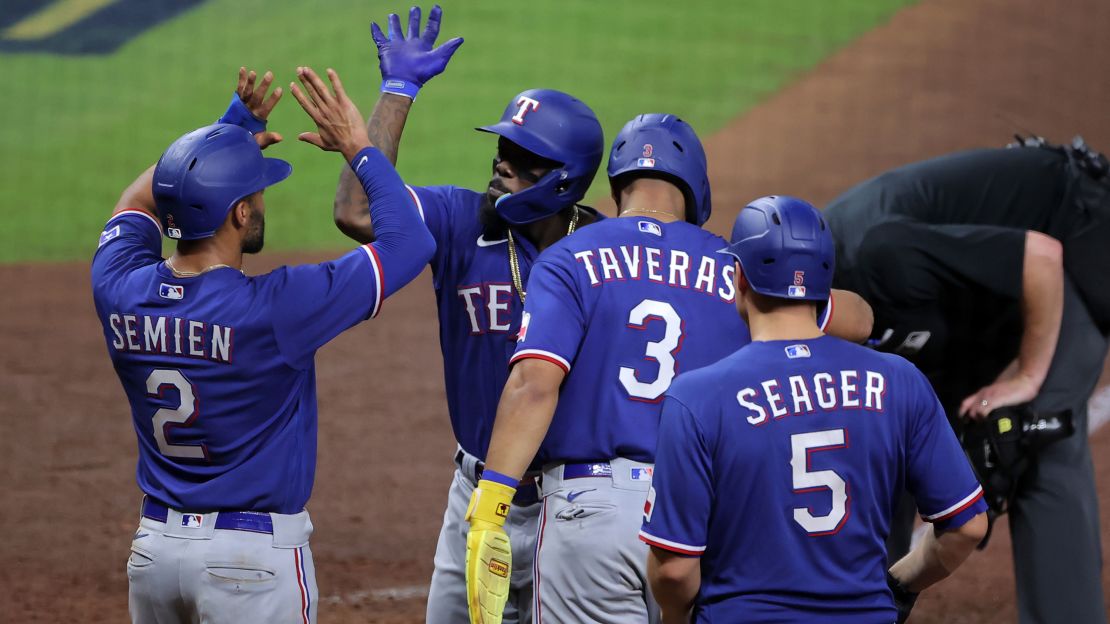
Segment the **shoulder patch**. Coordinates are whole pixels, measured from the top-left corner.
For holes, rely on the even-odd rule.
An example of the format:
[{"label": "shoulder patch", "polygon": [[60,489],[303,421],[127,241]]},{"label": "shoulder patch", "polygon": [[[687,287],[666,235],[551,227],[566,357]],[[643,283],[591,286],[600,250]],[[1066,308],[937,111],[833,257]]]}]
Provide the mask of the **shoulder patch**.
[{"label": "shoulder patch", "polygon": [[98,248],[120,235],[120,225],[117,224],[113,227],[103,231],[102,232],[99,239]]}]

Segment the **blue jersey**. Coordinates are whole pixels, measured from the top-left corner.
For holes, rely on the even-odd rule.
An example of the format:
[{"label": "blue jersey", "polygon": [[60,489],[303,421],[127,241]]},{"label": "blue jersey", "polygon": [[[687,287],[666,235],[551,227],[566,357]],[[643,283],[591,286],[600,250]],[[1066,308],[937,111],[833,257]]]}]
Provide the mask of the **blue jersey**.
[{"label": "blue jersey", "polygon": [[595,224],[545,250],[530,275],[524,325],[513,360],[542,358],[567,370],[554,418],[537,458],[541,464],[606,460],[619,457],[650,463],[654,457],[660,408],[664,394],[677,374],[713,363],[751,340],[735,308],[734,261],[717,252],[727,245],[720,237],[685,222],[663,223],[653,219],[624,217]]},{"label": "blue jersey", "polygon": [[[431,261],[437,301],[448,410],[456,440],[467,452],[484,459],[489,443],[498,403],[508,376],[509,361],[515,348],[523,307],[513,286],[506,238],[502,235],[489,238],[479,216],[484,199],[482,194],[470,190],[448,186],[410,188],[428,228],[437,242],[436,252]],[[522,282],[527,284],[532,266],[539,253],[524,236],[514,236]],[[604,217],[590,210],[599,219]]]},{"label": "blue jersey", "polygon": [[755,342],[716,364],[680,378],[670,390],[664,406],[657,461],[641,536],[648,544],[682,554],[701,556],[702,585],[696,602],[697,622],[893,622],[896,614],[885,579],[885,542],[896,500],[905,487],[914,495],[924,519],[952,529],[985,510],[981,488],[925,376],[905,360],[827,336],[809,340]]},{"label": "blue jersey", "polygon": [[193,277],[176,277],[161,258],[162,231],[158,221],[141,210],[122,211],[107,223],[92,263],[92,285],[96,311],[102,323],[109,354],[129,402],[139,448],[137,479],[142,492],[173,508],[192,511],[243,510],[291,513],[302,511],[311,493],[316,461],[317,417],[314,355],[317,349],[346,329],[377,313],[384,297],[414,277],[432,252],[430,238],[424,232],[399,179],[381,153],[365,151],[371,162],[357,173],[369,195],[379,190],[375,211],[383,233],[378,240],[327,263],[280,268],[252,278],[231,267],[217,268]]}]

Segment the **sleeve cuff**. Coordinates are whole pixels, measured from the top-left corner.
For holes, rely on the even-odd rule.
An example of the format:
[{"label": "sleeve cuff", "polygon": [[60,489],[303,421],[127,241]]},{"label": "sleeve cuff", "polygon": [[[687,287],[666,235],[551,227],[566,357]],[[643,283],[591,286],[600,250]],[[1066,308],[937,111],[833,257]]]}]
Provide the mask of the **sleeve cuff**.
[{"label": "sleeve cuff", "polygon": [[510,366],[521,360],[528,359],[538,359],[550,362],[563,369],[564,373],[569,373],[571,367],[569,361],[562,357],[554,353],[548,351],[537,349],[525,349],[515,353],[510,361]]},{"label": "sleeve cuff", "polygon": [[160,238],[162,235],[162,226],[159,220],[154,217],[144,210],[129,208],[120,211],[112,215],[107,222],[106,225],[111,223],[119,217],[127,215],[136,215],[143,218],[154,226],[158,231]]},{"label": "sleeve cuff", "polygon": [[975,490],[965,498],[943,510],[933,514],[922,514],[922,519],[928,522],[942,522],[952,518],[981,500],[983,496],[983,491],[981,486],[976,486]]},{"label": "sleeve cuff", "polygon": [[659,548],[682,555],[688,556],[699,557],[703,555],[706,549],[706,546],[694,546],[660,538],[652,535],[643,530],[639,531],[639,539],[651,546]]},{"label": "sleeve cuff", "polygon": [[831,292],[826,304],[823,315],[820,320],[819,328],[822,332],[826,331],[830,323],[834,313],[834,296]]},{"label": "sleeve cuff", "polygon": [[374,299],[369,317],[367,318],[373,318],[377,316],[380,311],[382,300],[382,294],[384,286],[384,276],[378,255],[372,244],[367,244],[362,246],[369,260],[373,274],[374,284]]}]

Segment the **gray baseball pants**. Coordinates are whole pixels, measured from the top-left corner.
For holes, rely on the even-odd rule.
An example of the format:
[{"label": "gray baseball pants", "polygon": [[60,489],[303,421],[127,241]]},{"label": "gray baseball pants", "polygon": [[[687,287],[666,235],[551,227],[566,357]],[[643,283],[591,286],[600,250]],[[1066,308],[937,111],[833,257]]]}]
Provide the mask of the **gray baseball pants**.
[{"label": "gray baseball pants", "polygon": [[650,483],[651,465],[618,458],[596,466],[609,466],[594,471],[598,476],[572,477],[567,465],[546,466],[540,483],[543,502],[535,565],[536,624],[592,623],[607,624],[653,624],[660,621],[659,608],[652,597],[646,571],[648,548],[638,537]]},{"label": "gray baseball pants", "polygon": [[312,556],[308,543],[312,525],[307,511],[292,515],[269,514],[272,533],[216,528],[219,512],[204,514],[184,513],[169,509],[164,522],[141,516],[127,564],[129,583],[129,610],[133,624],[222,623],[264,622],[312,624],[316,622],[318,594]]},{"label": "gray baseball pants", "polygon": [[[464,519],[471,495],[476,487],[481,463],[477,458],[460,449],[456,454],[457,467],[448,495],[448,501],[434,559],[434,568],[427,605],[426,624],[466,624],[469,619],[465,578],[466,542],[469,525]],[[512,547],[513,565],[510,590],[502,624],[530,624],[532,620],[533,589],[532,574],[534,552],[540,507],[538,500],[528,501],[514,500],[505,527]]]}]

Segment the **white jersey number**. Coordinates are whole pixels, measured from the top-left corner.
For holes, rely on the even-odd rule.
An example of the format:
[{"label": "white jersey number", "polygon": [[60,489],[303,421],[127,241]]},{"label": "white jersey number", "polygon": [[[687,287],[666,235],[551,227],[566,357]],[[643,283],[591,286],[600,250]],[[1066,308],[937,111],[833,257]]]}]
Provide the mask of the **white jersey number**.
[{"label": "white jersey number", "polygon": [[619,379],[628,394],[634,399],[654,402],[660,398],[669,387],[676,374],[676,364],[674,356],[681,342],[684,328],[682,320],[672,306],[668,303],[649,299],[645,299],[631,310],[628,321],[628,327],[639,330],[645,330],[649,320],[662,320],[665,324],[665,331],[662,340],[646,343],[645,356],[658,362],[658,374],[654,381],[646,382],[638,379],[634,367],[620,367]]},{"label": "white jersey number", "polygon": [[794,493],[801,493],[817,491],[826,489],[831,493],[832,499],[831,509],[828,514],[815,517],[807,507],[796,507],[793,511],[793,519],[810,534],[815,536],[834,534],[840,530],[848,514],[848,501],[847,484],[837,473],[831,470],[810,471],[809,460],[810,453],[831,450],[846,447],[846,436],[843,429],[810,432],[791,435],[792,458],[790,462],[792,468]]},{"label": "white jersey number", "polygon": [[160,452],[167,457],[187,459],[207,459],[207,450],[205,444],[193,445],[172,444],[167,441],[167,433],[173,428],[190,426],[196,417],[196,398],[193,386],[178,369],[154,369],[147,378],[146,387],[148,397],[161,398],[165,388],[169,386],[177,389],[180,397],[179,405],[175,409],[163,408],[156,411],[153,416],[153,434]]}]

